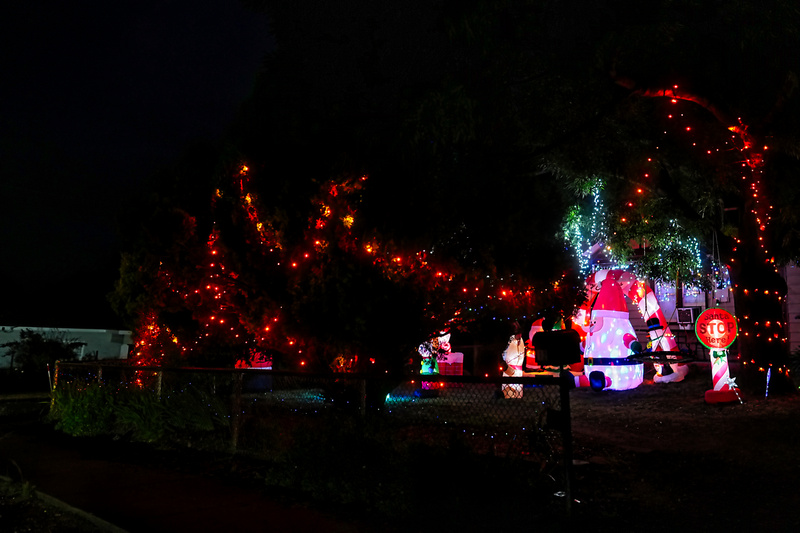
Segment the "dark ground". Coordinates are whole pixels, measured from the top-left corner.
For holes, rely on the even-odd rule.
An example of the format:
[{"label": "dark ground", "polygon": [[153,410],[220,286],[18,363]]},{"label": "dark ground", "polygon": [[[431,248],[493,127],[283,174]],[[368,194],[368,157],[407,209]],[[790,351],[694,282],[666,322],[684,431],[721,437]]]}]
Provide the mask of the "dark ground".
[{"label": "dark ground", "polygon": [[800,395],[768,398],[743,396],[744,403],[706,404],[703,393],[712,387],[710,368],[706,365],[692,365],[692,372],[681,383],[647,384],[630,391],[596,393],[585,389],[573,391],[571,398],[573,410],[572,420],[576,459],[585,459],[589,464],[576,467],[575,497],[582,500],[580,513],[585,517],[594,515],[595,530],[610,531],[625,523],[627,531],[672,531],[681,530],[726,531],[800,531]]},{"label": "dark ground", "polygon": [[[545,506],[552,508],[560,501],[535,502],[509,495],[509,507],[497,513],[517,513],[521,530],[558,531],[800,531],[800,453],[800,395],[767,399],[744,396],[744,403],[708,405],[703,393],[711,387],[710,369],[698,364],[683,382],[656,385],[649,383],[630,391],[575,390],[571,393],[575,454],[572,517],[557,526],[538,524],[531,518]],[[106,440],[92,441],[69,438],[30,417],[0,416],[0,456],[2,472],[56,498],[129,531],[397,531],[391,524],[358,516],[357,511],[327,508],[324,502],[309,503],[299,496],[267,488],[251,475],[256,466],[244,459],[222,458],[188,450],[177,453],[157,452],[145,446]],[[0,500],[0,531],[98,531],[96,524],[72,520],[62,508],[28,509],[8,496],[20,496],[21,484]],[[442,509],[441,520],[421,525],[417,531],[448,531],[448,515],[490,510],[448,509],[446,492],[430,482],[432,505]],[[489,485],[486,490],[503,490]]]},{"label": "dark ground", "polygon": [[[369,531],[352,518],[342,519],[310,507],[297,498],[270,490],[249,475],[247,462],[191,451],[169,452],[154,450],[148,446],[100,439],[73,438],[52,430],[50,426],[29,418],[4,418],[0,424],[0,457],[5,475],[17,482],[12,486],[6,485],[6,492],[0,499],[0,531],[67,532],[107,531],[152,532],[204,531],[211,532],[249,532],[264,531],[297,532],[319,531],[343,533]],[[66,507],[22,497],[20,493],[28,487],[64,502]],[[82,510],[76,516],[68,507]]]}]

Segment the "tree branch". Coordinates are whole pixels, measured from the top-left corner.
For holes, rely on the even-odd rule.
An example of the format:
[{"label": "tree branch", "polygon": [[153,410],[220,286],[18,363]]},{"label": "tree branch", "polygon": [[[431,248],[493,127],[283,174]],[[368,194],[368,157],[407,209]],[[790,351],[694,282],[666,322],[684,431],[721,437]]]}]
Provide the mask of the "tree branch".
[{"label": "tree branch", "polygon": [[716,106],[707,98],[689,92],[681,91],[677,85],[670,88],[644,88],[638,87],[634,81],[628,78],[618,77],[613,71],[611,75],[615,83],[631,91],[631,95],[636,96],[654,98],[669,98],[673,100],[680,100],[693,102],[699,105],[708,111],[723,125],[727,128],[739,123],[733,120],[725,113]]}]

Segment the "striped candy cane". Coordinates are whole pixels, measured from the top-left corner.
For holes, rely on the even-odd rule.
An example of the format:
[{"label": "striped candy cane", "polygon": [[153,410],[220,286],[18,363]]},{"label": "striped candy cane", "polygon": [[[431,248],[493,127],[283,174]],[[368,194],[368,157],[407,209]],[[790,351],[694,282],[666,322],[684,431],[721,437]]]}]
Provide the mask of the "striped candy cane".
[{"label": "striped candy cane", "polygon": [[706,403],[720,403],[737,401],[742,402],[735,384],[735,380],[730,377],[727,354],[727,350],[712,350],[710,352],[710,356],[712,368],[712,375],[713,389],[706,391],[705,396]]},{"label": "striped candy cane", "polygon": [[729,383],[730,377],[727,355],[727,350],[711,350],[710,355],[712,366],[712,371],[713,391],[722,391],[730,389]]}]

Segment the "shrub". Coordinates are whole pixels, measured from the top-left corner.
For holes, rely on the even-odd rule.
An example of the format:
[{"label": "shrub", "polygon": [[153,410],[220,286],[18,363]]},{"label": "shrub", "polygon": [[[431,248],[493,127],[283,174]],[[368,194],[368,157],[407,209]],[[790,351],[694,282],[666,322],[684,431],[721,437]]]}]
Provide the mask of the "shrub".
[{"label": "shrub", "polygon": [[114,413],[116,418],[114,432],[120,435],[130,435],[132,440],[153,443],[163,440],[168,431],[167,424],[167,411],[166,407],[155,394],[148,391],[129,389],[123,389],[118,394],[118,399]]},{"label": "shrub", "polygon": [[73,339],[69,339],[62,333],[56,331],[43,334],[26,329],[19,332],[19,340],[1,344],[0,348],[5,348],[5,353],[0,356],[9,358],[9,368],[0,375],[0,385],[7,391],[45,391],[49,389],[47,374],[48,370],[54,370],[56,361],[68,361],[78,358],[79,350],[85,343]]},{"label": "shrub", "polygon": [[110,434],[113,428],[115,395],[110,392],[108,388],[100,384],[94,383],[82,386],[71,384],[59,387],[53,391],[53,398],[49,418],[56,423],[56,428],[74,436],[94,436]]},{"label": "shrub", "polygon": [[227,429],[228,413],[224,403],[217,397],[192,389],[172,393],[161,398],[150,390],[136,388],[113,389],[106,385],[92,383],[80,386],[73,384],[61,385],[54,390],[49,419],[54,422],[56,428],[74,436],[87,436],[108,435],[125,436],[135,441],[164,444],[190,436]]}]

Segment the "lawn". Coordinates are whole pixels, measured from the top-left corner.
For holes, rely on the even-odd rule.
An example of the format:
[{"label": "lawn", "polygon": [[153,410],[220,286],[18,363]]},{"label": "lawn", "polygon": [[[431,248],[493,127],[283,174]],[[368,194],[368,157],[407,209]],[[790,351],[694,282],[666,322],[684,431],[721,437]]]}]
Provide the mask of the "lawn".
[{"label": "lawn", "polygon": [[[442,531],[443,524],[459,525],[462,531],[488,527],[495,518],[505,526],[520,525],[543,531],[692,531],[800,531],[800,499],[797,488],[800,471],[800,396],[754,397],[743,394],[743,403],[706,404],[703,393],[712,386],[709,365],[695,364],[686,379],[679,383],[654,384],[650,381],[631,391],[600,391],[579,388],[570,392],[575,463],[570,517],[566,512],[566,502],[560,482],[529,489],[510,472],[525,458],[485,457],[470,464],[460,450],[440,450],[434,460],[410,469],[387,463],[383,469],[373,467],[389,458],[380,455],[380,448],[364,447],[353,442],[346,446],[327,440],[304,446],[339,450],[337,469],[325,463],[330,472],[354,472],[353,464],[370,466],[364,481],[383,488],[371,492],[370,497],[392,496],[374,507],[385,511],[402,502],[398,492],[385,482],[389,472],[430,472],[430,478],[415,476],[426,483],[414,485],[428,497],[425,509],[405,509],[403,525],[415,524],[417,531]],[[4,520],[17,516],[24,529],[66,531],[52,526],[54,516],[67,521],[63,510],[51,508],[31,497],[30,486],[5,484],[0,510]],[[225,470],[255,473],[276,491],[275,479],[269,479],[276,466],[259,461],[247,468],[240,467],[246,455],[208,462],[218,471],[226,460],[238,467]],[[315,505],[336,513],[331,497],[315,484],[309,492],[293,491],[294,495]],[[170,461],[153,461],[158,468],[188,468],[180,463],[183,454],[172,454]],[[348,503],[339,507],[354,517],[354,506]],[[348,480],[355,495],[360,486],[355,478]],[[313,470],[315,478],[327,471],[318,464]],[[500,496],[508,502],[507,513],[497,503]],[[343,450],[350,446],[359,452],[350,457]],[[288,480],[285,485],[303,488],[295,481]],[[470,505],[444,505],[445,501]],[[143,454],[136,460],[149,463]]]},{"label": "lawn", "polygon": [[709,365],[694,365],[686,379],[678,383],[655,384],[648,382],[634,390],[594,392],[586,388],[571,392],[572,422],[576,459],[574,497],[581,501],[574,506],[576,518],[583,523],[592,524],[595,531],[627,530],[672,531],[702,526],[705,531],[800,531],[800,493],[797,489],[800,478],[800,395],[767,398],[743,395],[743,403],[705,404],[704,394],[712,385]]}]

